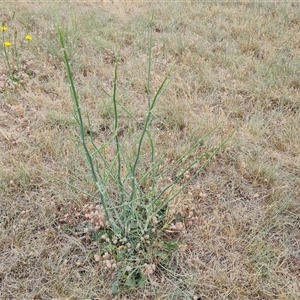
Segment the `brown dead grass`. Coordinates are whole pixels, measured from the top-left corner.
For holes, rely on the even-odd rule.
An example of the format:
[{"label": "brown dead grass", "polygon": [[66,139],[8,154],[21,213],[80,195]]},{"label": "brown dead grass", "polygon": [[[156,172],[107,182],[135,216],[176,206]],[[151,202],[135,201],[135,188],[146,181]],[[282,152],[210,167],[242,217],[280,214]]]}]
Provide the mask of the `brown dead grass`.
[{"label": "brown dead grass", "polygon": [[[300,123],[299,24],[300,7],[296,4],[279,3],[259,4],[242,3],[202,4],[180,2],[155,4],[120,2],[100,4],[28,3],[8,4],[0,9],[0,21],[7,21],[16,10],[15,27],[20,28],[28,26],[33,36],[31,52],[24,50],[23,56],[31,63],[26,67],[31,75],[25,79],[23,87],[7,85],[4,67],[1,63],[0,122],[0,299],[261,299],[299,299],[300,261],[300,137],[298,128]],[[149,278],[149,284],[145,289],[116,297],[110,294],[110,275],[92,258],[97,249],[86,230],[89,224],[81,213],[85,204],[94,203],[91,199],[51,177],[68,182],[91,195],[94,191],[80,148],[77,143],[77,129],[71,114],[71,103],[57,38],[56,25],[59,21],[68,33],[77,85],[85,110],[89,111],[95,135],[99,142],[107,132],[111,119],[112,107],[108,97],[102,90],[111,91],[113,72],[113,53],[118,52],[121,58],[119,78],[119,100],[142,119],[146,101],[144,91],[147,63],[147,26],[153,9],[155,15],[153,62],[153,93],[159,85],[171,65],[175,63],[172,79],[155,113],[154,124],[161,131],[159,147],[170,147],[170,159],[180,155],[192,142],[222,121],[221,128],[204,142],[203,150],[216,146],[235,129],[235,135],[178,201],[189,206],[196,214],[186,225],[186,232],[182,237],[180,251],[174,254],[169,271],[156,273]],[[126,130],[129,121],[122,115],[120,121]]]}]

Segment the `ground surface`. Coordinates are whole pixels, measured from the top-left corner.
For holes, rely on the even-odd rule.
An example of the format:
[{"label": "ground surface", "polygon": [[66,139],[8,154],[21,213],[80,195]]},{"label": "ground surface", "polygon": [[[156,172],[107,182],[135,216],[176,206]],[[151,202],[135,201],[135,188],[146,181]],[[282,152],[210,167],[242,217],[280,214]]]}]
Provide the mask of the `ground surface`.
[{"label": "ground surface", "polygon": [[[256,4],[242,3],[203,4],[190,1],[158,4],[132,3],[54,4],[10,3],[0,9],[0,21],[17,30],[20,35],[28,29],[33,38],[29,45],[22,44],[18,50],[20,58],[22,85],[9,83],[3,55],[0,62],[0,298],[4,300],[13,299],[265,299],[299,299],[300,291],[300,52],[300,5],[283,3]],[[173,273],[152,274],[146,287],[128,294],[110,295],[110,275],[89,255],[98,249],[89,239],[88,222],[82,212],[85,204],[94,204],[93,200],[59,181],[66,181],[86,192],[95,191],[77,140],[78,131],[71,112],[72,107],[56,29],[56,24],[61,24],[67,38],[77,85],[85,110],[89,111],[95,133],[100,136],[111,123],[111,102],[103,89],[110,92],[112,86],[114,53],[120,54],[119,81],[119,99],[136,115],[143,116],[146,100],[144,93],[147,67],[148,30],[152,12],[154,12],[153,89],[157,88],[172,65],[171,80],[155,112],[154,125],[162,131],[163,147],[170,147],[170,156],[182,153],[194,139],[203,135],[221,122],[219,129],[204,141],[203,150],[216,147],[234,130],[233,137],[178,200],[179,207],[186,205],[195,215],[180,238],[182,246],[174,255]]]}]

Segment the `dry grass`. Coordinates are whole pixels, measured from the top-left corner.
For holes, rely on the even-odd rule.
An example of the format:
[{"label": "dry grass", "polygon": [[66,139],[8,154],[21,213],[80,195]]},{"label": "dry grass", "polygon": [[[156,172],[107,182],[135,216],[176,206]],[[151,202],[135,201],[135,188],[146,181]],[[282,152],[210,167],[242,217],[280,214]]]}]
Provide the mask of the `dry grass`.
[{"label": "dry grass", "polygon": [[[155,4],[121,2],[117,3],[72,4],[30,3],[8,4],[0,9],[0,21],[7,21],[15,9],[16,15],[13,25],[17,28],[29,27],[33,37],[31,51],[24,49],[25,70],[30,76],[24,78],[23,85],[8,85],[4,64],[0,64],[0,212],[0,299],[273,299],[299,299],[300,261],[300,137],[298,129],[300,122],[300,34],[300,4],[271,3],[267,4],[232,3],[208,4],[179,2]],[[145,289],[114,296],[110,294],[111,274],[92,258],[98,247],[91,240],[91,233],[86,231],[89,225],[82,212],[85,204],[94,204],[93,200],[52,178],[67,181],[90,194],[94,191],[81,150],[77,144],[78,134],[71,112],[71,103],[55,25],[60,22],[68,33],[75,77],[84,108],[89,111],[95,135],[99,142],[108,133],[113,105],[103,90],[111,91],[113,72],[113,52],[119,52],[121,59],[119,74],[119,100],[142,118],[146,100],[144,95],[147,64],[147,26],[153,9],[155,17],[153,75],[154,86],[158,87],[171,65],[175,62],[172,79],[155,113],[154,124],[160,131],[160,147],[169,148],[169,159],[177,158],[195,140],[223,121],[221,128],[202,144],[203,151],[216,146],[234,129],[236,134],[197,179],[177,201],[177,209],[194,213],[187,219],[185,232],[180,237],[181,249],[174,254],[168,271],[158,271],[149,277],[149,283]],[[127,130],[129,120],[121,116],[121,125]]]}]

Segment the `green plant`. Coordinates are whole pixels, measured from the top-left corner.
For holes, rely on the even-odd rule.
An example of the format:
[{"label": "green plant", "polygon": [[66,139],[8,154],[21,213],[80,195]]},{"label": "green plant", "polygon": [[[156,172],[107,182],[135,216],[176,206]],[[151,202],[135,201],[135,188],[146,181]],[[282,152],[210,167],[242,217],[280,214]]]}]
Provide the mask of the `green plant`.
[{"label": "green plant", "polygon": [[[165,153],[156,154],[155,137],[155,130],[150,126],[154,110],[168,82],[170,71],[152,97],[150,75],[152,59],[152,26],[149,35],[148,67],[146,87],[147,103],[147,112],[143,124],[117,100],[118,58],[115,58],[113,89],[111,97],[114,111],[114,116],[111,136],[101,146],[97,145],[91,134],[92,130],[89,116],[85,122],[80,99],[77,93],[74,80],[62,30],[58,30],[74,107],[74,116],[78,124],[80,132],[80,141],[83,147],[87,163],[93,180],[96,185],[101,205],[93,207],[86,207],[85,215],[96,228],[92,238],[101,245],[98,253],[94,254],[94,260],[102,261],[105,267],[115,272],[115,278],[112,285],[113,292],[117,293],[120,288],[133,289],[144,286],[148,276],[161,266],[166,267],[171,255],[178,247],[176,235],[184,226],[184,216],[169,216],[168,211],[169,205],[192,181],[226,142],[228,138],[218,147],[201,154],[197,154],[204,139],[214,131],[218,126],[197,141],[175,161],[166,163]],[[120,134],[119,126],[120,118],[120,110],[137,124],[134,134],[136,138],[136,148],[127,149],[126,140],[130,136],[125,133]],[[199,163],[199,167],[188,178],[184,175]]]},{"label": "green plant", "polygon": [[[7,70],[9,75],[10,79],[15,82],[19,82],[21,78],[21,54],[18,50],[24,48],[24,42],[26,42],[29,48],[29,42],[33,39],[26,29],[26,34],[22,35],[22,40],[19,41],[18,36],[18,31],[16,30],[12,33],[8,27],[3,22],[1,27],[2,35],[2,52]],[[14,18],[14,14],[11,20],[12,22]]]}]

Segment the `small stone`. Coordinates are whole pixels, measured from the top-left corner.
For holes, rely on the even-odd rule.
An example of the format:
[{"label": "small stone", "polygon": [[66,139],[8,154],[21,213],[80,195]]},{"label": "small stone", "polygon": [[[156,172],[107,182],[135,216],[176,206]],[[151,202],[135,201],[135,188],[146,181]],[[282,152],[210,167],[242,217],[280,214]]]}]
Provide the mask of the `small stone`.
[{"label": "small stone", "polygon": [[100,255],[96,254],[94,256],[95,261],[98,262],[100,261]]}]

